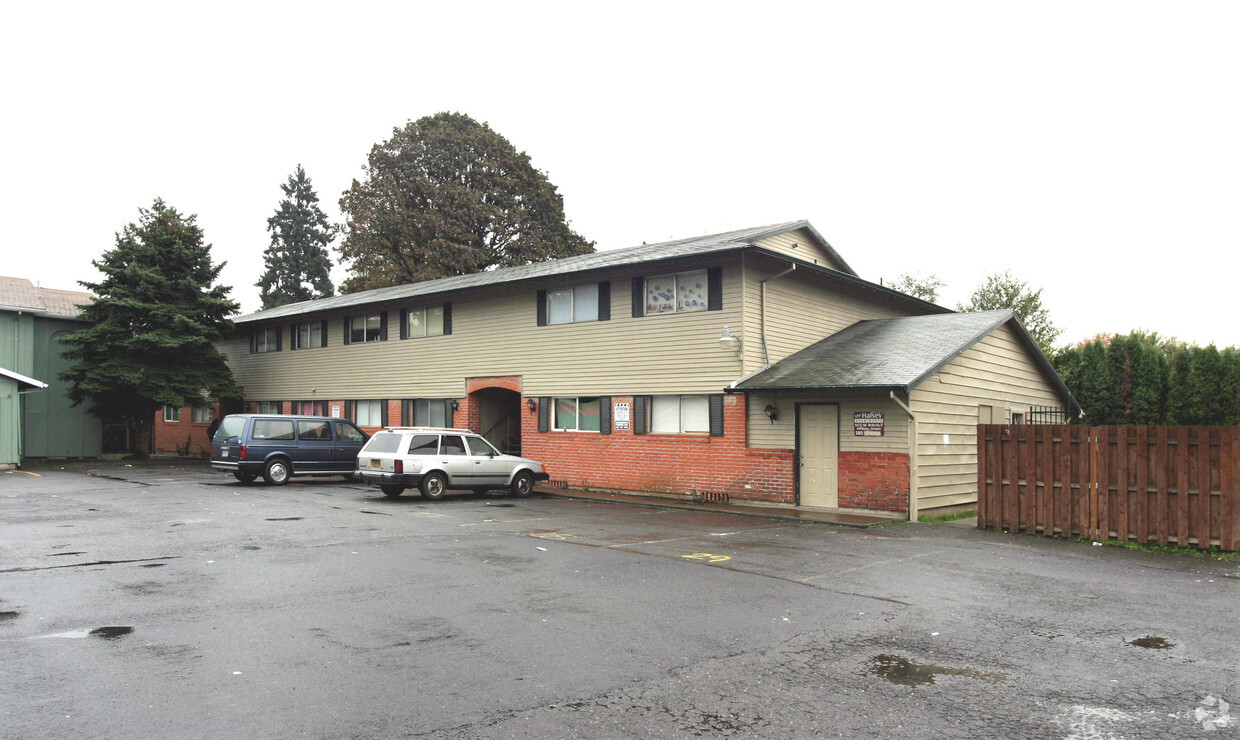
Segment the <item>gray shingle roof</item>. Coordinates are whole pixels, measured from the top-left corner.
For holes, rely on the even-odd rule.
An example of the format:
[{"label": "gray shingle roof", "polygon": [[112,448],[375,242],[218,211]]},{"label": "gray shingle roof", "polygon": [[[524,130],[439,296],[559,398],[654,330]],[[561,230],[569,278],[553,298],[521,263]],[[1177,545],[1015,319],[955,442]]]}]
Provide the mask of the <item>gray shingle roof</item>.
[{"label": "gray shingle roof", "polygon": [[901,390],[907,393],[999,326],[1011,321],[1052,384],[1068,399],[1073,398],[1010,309],[968,313],[953,313],[860,321],[792,355],[735,385],[736,390]]},{"label": "gray shingle roof", "polygon": [[0,308],[20,309],[34,313],[54,316],[75,317],[81,312],[79,306],[91,303],[95,298],[88,292],[75,291],[47,288],[34,285],[29,279],[0,276]]},{"label": "gray shingle roof", "polygon": [[850,274],[855,276],[851,269],[807,221],[796,221],[660,243],[605,251],[537,263],[372,290],[291,304],[256,312],[234,319],[234,323],[246,323],[407,299],[477,288],[672,259],[725,252],[748,247],[756,240],[806,227],[820,240],[823,246]]}]

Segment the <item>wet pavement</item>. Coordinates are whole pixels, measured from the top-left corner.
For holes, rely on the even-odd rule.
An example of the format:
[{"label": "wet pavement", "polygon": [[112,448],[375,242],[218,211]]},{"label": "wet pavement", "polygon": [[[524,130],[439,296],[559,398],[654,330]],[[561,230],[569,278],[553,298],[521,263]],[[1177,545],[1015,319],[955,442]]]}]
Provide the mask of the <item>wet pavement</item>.
[{"label": "wet pavement", "polygon": [[409,494],[393,500],[361,484],[312,478],[280,488],[236,483],[195,461],[55,465],[0,475],[0,737],[409,737],[448,738],[797,737],[1104,738],[1237,737],[1240,650],[1234,637],[1240,563],[1144,553],[953,526],[892,522],[863,527],[763,516],[709,504],[678,508],[569,494],[520,499],[462,494],[431,502]]}]

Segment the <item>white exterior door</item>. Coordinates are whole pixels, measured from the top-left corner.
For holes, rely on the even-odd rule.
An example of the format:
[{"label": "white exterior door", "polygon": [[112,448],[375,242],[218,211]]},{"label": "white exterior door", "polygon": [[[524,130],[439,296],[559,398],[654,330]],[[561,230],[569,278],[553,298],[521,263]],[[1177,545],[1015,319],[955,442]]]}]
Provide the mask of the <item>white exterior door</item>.
[{"label": "white exterior door", "polygon": [[818,507],[838,507],[838,443],[839,425],[838,406],[825,404],[805,404],[797,406],[799,485],[798,503],[803,506]]}]

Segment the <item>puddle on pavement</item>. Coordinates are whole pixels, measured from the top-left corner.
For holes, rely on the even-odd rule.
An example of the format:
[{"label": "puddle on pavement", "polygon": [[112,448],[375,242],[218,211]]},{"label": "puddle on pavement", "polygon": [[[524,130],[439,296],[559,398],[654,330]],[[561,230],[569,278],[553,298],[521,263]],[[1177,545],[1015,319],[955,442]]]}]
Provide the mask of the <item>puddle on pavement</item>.
[{"label": "puddle on pavement", "polygon": [[303,520],[305,517],[285,517],[281,518],[267,518],[266,521],[296,521]]},{"label": "puddle on pavement", "polygon": [[497,507],[512,507],[515,505],[511,503],[490,502],[486,504],[486,506]]},{"label": "puddle on pavement", "polygon": [[150,564],[146,564],[139,567],[146,568],[154,568],[163,567],[167,564],[161,563],[154,563]]},{"label": "puddle on pavement", "polygon": [[258,546],[248,545],[243,545],[238,549],[249,551],[256,551],[262,548]]},{"label": "puddle on pavement", "polygon": [[915,686],[935,683],[935,676],[959,676],[981,680],[991,683],[999,683],[1007,680],[1008,676],[1002,673],[985,672],[974,669],[946,667],[928,664],[919,664],[898,656],[884,655],[876,655],[871,662],[870,672],[898,685]]},{"label": "puddle on pavement", "polygon": [[20,613],[16,611],[0,611],[0,621],[5,621],[17,618]]},{"label": "puddle on pavement", "polygon": [[1168,649],[1174,647],[1174,645],[1162,637],[1151,635],[1147,635],[1127,642],[1128,645],[1150,649]]},{"label": "puddle on pavement", "polygon": [[363,510],[359,510],[360,513],[367,514],[378,515],[391,516],[393,515],[385,512],[380,512],[361,509]]},{"label": "puddle on pavement", "polygon": [[128,626],[107,626],[89,630],[76,630],[47,635],[38,636],[30,639],[62,638],[67,639],[83,639],[89,637],[97,637],[102,639],[111,640],[133,633],[133,628]]},{"label": "puddle on pavement", "polygon": [[84,552],[78,551],[77,552],[73,552],[53,553],[48,555],[48,557],[58,557],[80,555],[85,554]]}]

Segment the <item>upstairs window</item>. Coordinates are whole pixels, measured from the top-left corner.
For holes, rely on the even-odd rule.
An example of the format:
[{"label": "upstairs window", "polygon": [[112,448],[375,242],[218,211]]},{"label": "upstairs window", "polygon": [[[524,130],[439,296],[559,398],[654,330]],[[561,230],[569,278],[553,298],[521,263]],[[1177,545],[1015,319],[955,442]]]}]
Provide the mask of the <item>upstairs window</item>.
[{"label": "upstairs window", "polygon": [[539,290],[537,296],[537,325],[559,324],[610,320],[610,282],[599,282],[549,290]]},{"label": "upstairs window", "polygon": [[401,326],[400,335],[402,339],[438,336],[451,334],[451,303],[412,309],[405,309],[401,311]]},{"label": "upstairs window", "polygon": [[719,267],[704,270],[633,278],[632,317],[670,313],[685,313],[722,309],[722,271]]},{"label": "upstairs window", "polygon": [[255,330],[252,340],[252,352],[257,353],[275,352],[281,350],[281,333],[279,327],[268,327]]},{"label": "upstairs window", "polygon": [[386,341],[387,329],[387,312],[367,312],[344,317],[344,335],[346,344]]},{"label": "upstairs window", "polygon": [[326,321],[297,324],[293,328],[293,349],[298,350],[302,349],[315,348],[326,346]]}]

